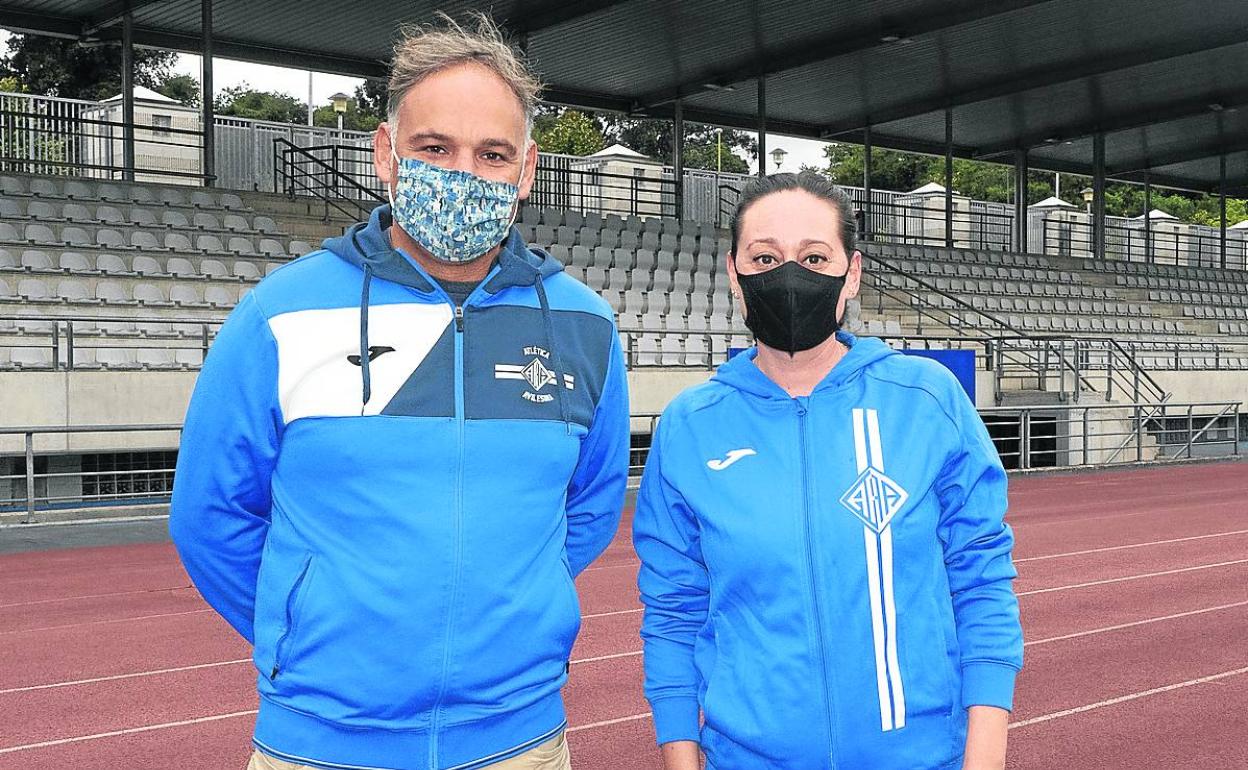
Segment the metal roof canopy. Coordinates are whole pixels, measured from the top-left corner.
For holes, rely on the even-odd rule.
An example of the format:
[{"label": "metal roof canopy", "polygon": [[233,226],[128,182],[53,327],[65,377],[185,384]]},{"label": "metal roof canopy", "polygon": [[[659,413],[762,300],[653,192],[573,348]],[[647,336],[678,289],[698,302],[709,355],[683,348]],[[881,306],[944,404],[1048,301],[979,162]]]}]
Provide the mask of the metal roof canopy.
[{"label": "metal roof canopy", "polygon": [[[1093,134],[1104,132],[1107,173],[1114,178],[1186,189],[1217,192],[1220,155],[1227,155],[1227,193],[1248,195],[1248,3],[1237,0],[839,0],[500,0],[489,5],[496,18],[519,38],[549,86],[549,101],[670,119],[680,98],[685,120],[757,130],[758,78],[765,77],[768,132],[861,143],[868,125],[873,146],[944,155],[946,108],[953,112],[955,156],[1010,162],[1017,147],[1029,149],[1029,167],[1092,175]],[[395,4],[335,0],[215,0],[212,10],[216,56],[367,77],[384,77],[397,25],[430,19],[439,8],[455,16],[482,4],[457,0]],[[127,4],[133,11],[136,45],[199,53],[201,0],[0,0],[0,27],[93,41],[118,40]]]}]

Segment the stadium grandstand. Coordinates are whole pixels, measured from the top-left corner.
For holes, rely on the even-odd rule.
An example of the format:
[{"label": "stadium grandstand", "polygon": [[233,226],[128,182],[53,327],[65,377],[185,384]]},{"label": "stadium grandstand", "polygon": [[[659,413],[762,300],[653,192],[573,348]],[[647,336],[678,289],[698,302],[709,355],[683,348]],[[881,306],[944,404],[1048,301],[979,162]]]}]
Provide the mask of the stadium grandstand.
[{"label": "stadium grandstand", "polygon": [[[1248,223],[1228,222],[1225,201],[1248,193],[1248,3],[1159,0],[1000,0],[994,3],[905,0],[854,4],[780,0],[539,0],[491,5],[546,80],[549,103],[673,121],[674,157],[648,160],[619,147],[584,157],[543,153],[534,190],[515,223],[529,243],[545,248],[614,307],[629,368],[637,475],[655,422],[667,401],[752,341],[728,290],[726,217],[749,176],[684,168],[680,140],[687,121],[757,132],[760,159],[766,160],[769,133],[848,143],[864,148],[864,176],[846,188],[858,209],[865,286],[846,319],[850,330],[943,362],[959,374],[1011,471],[1098,468],[1238,459],[1248,444]],[[397,26],[478,6],[462,0],[397,4],[216,0],[0,0],[0,28],[120,47],[128,65],[137,46],[204,55],[202,107],[178,108],[135,85],[128,69],[118,99],[97,103],[33,94],[0,93],[0,526],[160,515],[167,511],[181,420],[202,361],[229,310],[272,270],[314,249],[383,202],[368,134],[214,115],[213,56],[381,79]],[[872,154],[884,148],[944,158],[944,180],[915,190],[882,190],[873,185]],[[954,159],[994,162],[1013,168],[1013,203],[972,200],[953,188]],[[1221,196],[1218,225],[1186,223],[1152,209],[1155,189]],[[1039,170],[1089,176],[1086,200],[1027,202],[1027,174]],[[1106,216],[1106,183],[1139,185],[1147,202],[1139,218]]]}]

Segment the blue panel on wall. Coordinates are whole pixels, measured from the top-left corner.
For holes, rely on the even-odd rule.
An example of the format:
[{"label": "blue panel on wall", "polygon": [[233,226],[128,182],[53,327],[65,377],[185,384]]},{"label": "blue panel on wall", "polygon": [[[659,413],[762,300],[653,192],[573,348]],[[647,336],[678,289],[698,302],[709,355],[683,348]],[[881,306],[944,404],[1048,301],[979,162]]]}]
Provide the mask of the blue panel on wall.
[{"label": "blue panel on wall", "polygon": [[954,374],[968,395],[971,401],[975,404],[976,392],[975,363],[975,352],[971,350],[940,350],[904,349],[899,351],[904,354],[927,358],[940,362]]}]

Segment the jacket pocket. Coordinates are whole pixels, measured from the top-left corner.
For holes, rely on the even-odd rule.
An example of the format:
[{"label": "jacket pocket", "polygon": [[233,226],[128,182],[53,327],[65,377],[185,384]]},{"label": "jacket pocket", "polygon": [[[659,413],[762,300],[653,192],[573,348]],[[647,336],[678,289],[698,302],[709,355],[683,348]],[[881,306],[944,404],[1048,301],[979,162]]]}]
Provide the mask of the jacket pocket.
[{"label": "jacket pocket", "polygon": [[276,679],[282,669],[286,668],[291,659],[297,638],[298,626],[303,602],[308,592],[307,588],[314,564],[313,555],[309,553],[304,555],[299,569],[288,593],[285,604],[285,625],[275,644],[275,653],[274,664],[269,676],[271,680]]}]

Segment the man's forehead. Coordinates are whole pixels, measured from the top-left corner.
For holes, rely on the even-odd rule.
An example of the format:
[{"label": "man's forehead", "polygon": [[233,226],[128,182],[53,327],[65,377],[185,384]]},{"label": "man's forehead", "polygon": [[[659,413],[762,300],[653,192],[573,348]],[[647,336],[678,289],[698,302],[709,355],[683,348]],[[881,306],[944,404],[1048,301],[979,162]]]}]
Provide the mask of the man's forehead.
[{"label": "man's forehead", "polygon": [[523,107],[516,95],[497,74],[484,67],[470,64],[453,67],[433,74],[414,85],[404,97],[398,111],[399,135],[403,137],[427,133],[434,133],[463,140],[505,136],[514,133],[521,136],[525,130],[525,115]]}]

